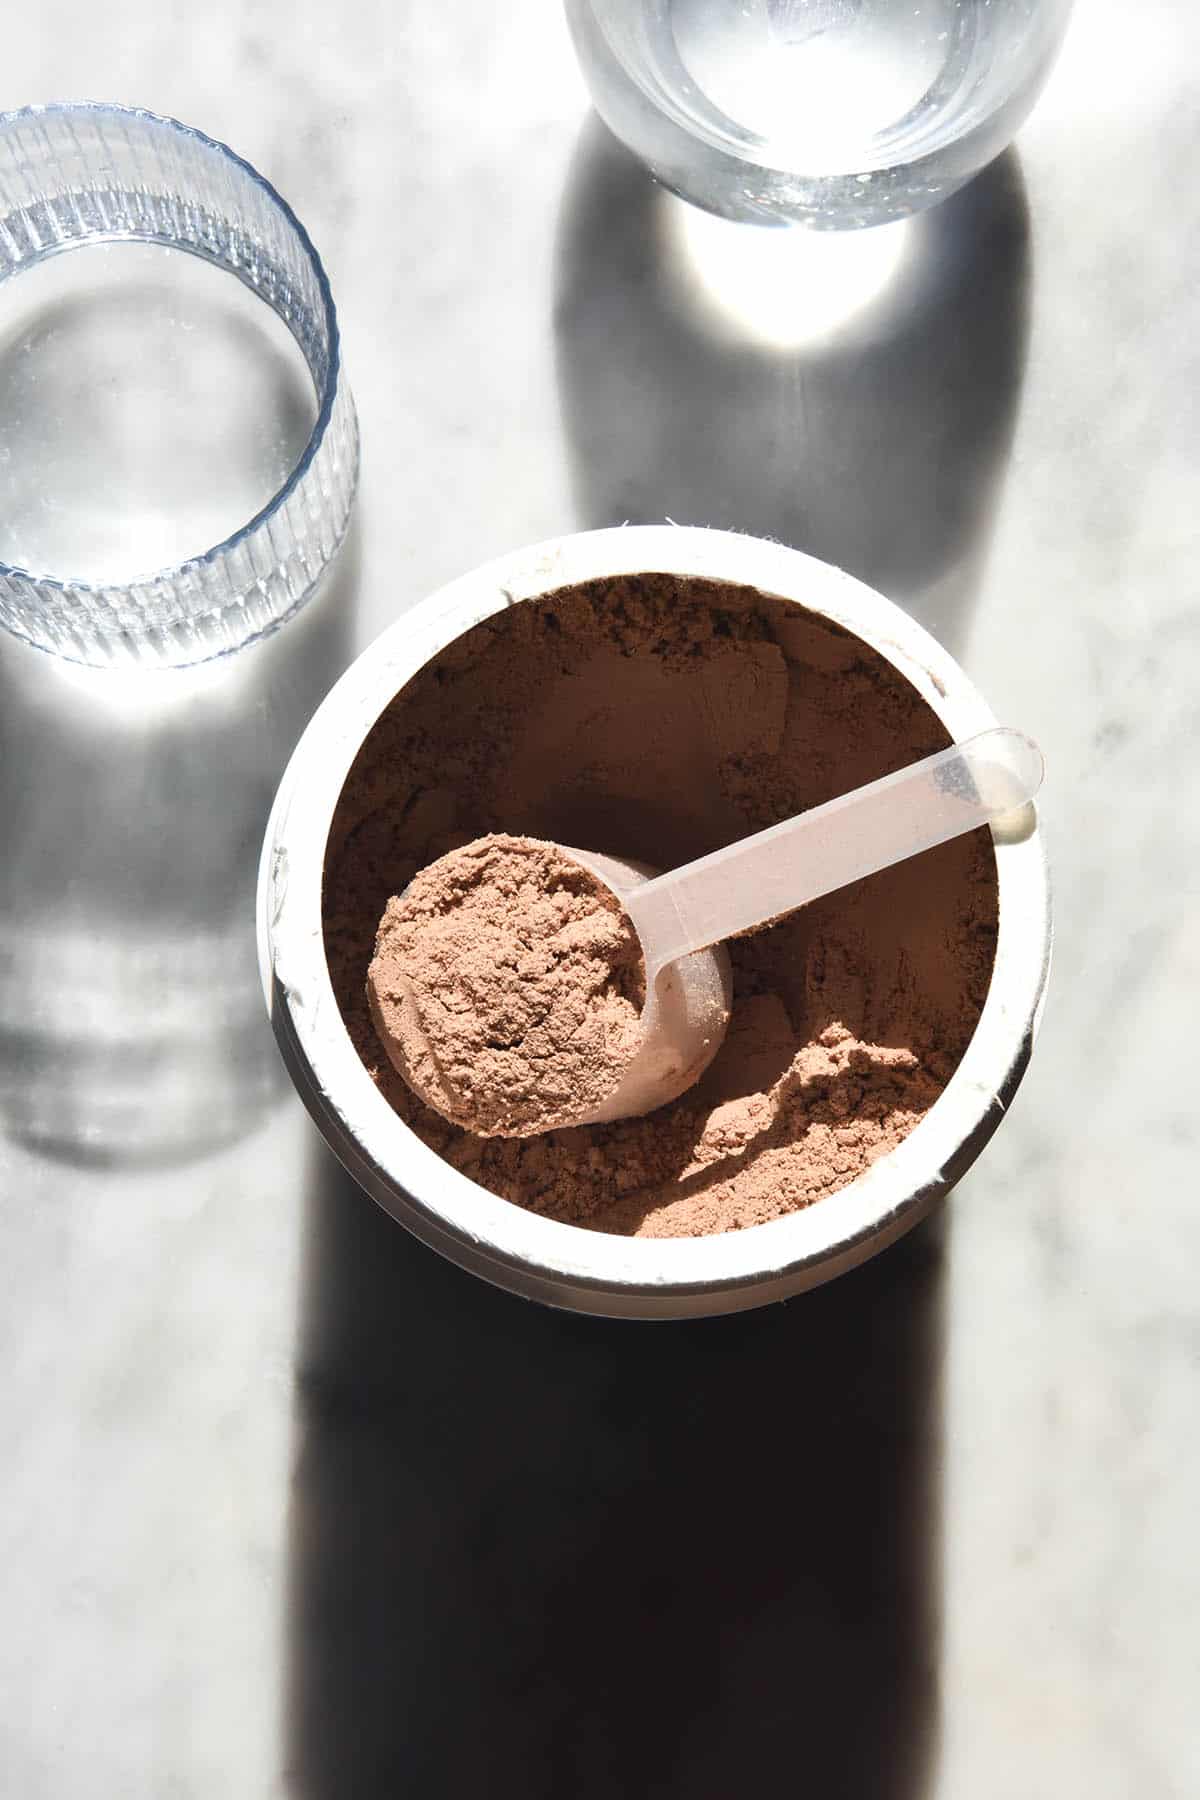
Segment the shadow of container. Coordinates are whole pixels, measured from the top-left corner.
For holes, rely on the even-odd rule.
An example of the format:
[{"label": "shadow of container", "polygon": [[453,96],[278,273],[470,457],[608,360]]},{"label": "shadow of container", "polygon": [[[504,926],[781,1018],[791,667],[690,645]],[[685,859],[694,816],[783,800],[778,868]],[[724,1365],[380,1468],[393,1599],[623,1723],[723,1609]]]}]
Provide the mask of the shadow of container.
[{"label": "shadow of container", "polygon": [[[583,133],[567,185],[559,229],[556,305],[559,386],[580,522],[586,527],[671,520],[740,530],[786,542],[848,570],[906,607],[957,655],[965,644],[995,503],[1009,450],[1025,355],[1029,274],[1028,220],[1019,163],[1010,151],[943,206],[881,232],[826,235],[764,230],[709,220],[662,190],[593,116]],[[866,296],[875,254],[897,259],[883,288]],[[758,301],[769,299],[770,332],[763,336]],[[730,310],[730,294],[746,302],[742,318]]]},{"label": "shadow of container", "polygon": [[489,1288],[430,1253],[372,1205],[321,1146],[314,1145],[300,1329],[298,1446],[291,1506],[286,1757],[288,1791],[307,1800],[381,1796],[673,1796],[710,1800],[804,1789],[827,1800],[907,1800],[924,1792],[935,1731],[938,1614],[935,1536],[939,1401],[941,1224],[935,1219],[863,1269],[783,1307],[672,1326],[607,1322],[544,1310]]},{"label": "shadow of container", "polygon": [[308,603],[277,631],[236,653],[190,669],[127,672],[79,667],[47,655],[0,631],[0,1126],[12,1138],[49,1154],[110,1164],[182,1160],[234,1139],[253,1126],[286,1083],[262,1003],[255,948],[255,888],[261,839],[282,768],[311,713],[350,658],[358,562],[357,527],[352,523],[343,550]]}]

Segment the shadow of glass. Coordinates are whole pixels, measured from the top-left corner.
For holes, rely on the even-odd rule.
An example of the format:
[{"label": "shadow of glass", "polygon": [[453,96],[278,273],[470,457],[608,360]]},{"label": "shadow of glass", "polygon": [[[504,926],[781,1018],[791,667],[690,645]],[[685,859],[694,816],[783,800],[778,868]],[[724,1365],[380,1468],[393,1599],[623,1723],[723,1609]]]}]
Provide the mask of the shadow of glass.
[{"label": "shadow of glass", "polygon": [[181,1160],[238,1137],[255,1123],[285,1085],[258,982],[254,914],[258,853],[278,778],[312,711],[350,659],[358,564],[358,533],[353,525],[342,553],[308,603],[280,629],[241,652],[186,670],[92,670],[54,659],[0,631],[0,1036],[0,1130],[51,1155],[116,1164]]},{"label": "shadow of glass", "polygon": [[792,544],[859,576],[911,611],[956,654],[963,649],[1011,437],[1025,356],[1030,258],[1027,212],[1019,164],[1010,151],[952,199],[913,220],[867,233],[831,234],[759,230],[707,218],[660,188],[593,116],[583,134],[565,192],[559,231],[556,306],[559,385],[580,521],[585,527],[670,520],[742,530]]},{"label": "shadow of glass", "polygon": [[298,1445],[291,1505],[286,1740],[288,1791],[309,1800],[385,1795],[676,1795],[703,1800],[804,1788],[824,1798],[896,1800],[922,1792],[936,1728],[937,1603],[933,1559],[939,1406],[941,1225],[935,1219],[864,1269],[784,1307],[691,1324],[637,1325],[553,1313],[491,1289],[428,1252],[372,1205],[322,1146],[314,1145],[299,1348]]}]

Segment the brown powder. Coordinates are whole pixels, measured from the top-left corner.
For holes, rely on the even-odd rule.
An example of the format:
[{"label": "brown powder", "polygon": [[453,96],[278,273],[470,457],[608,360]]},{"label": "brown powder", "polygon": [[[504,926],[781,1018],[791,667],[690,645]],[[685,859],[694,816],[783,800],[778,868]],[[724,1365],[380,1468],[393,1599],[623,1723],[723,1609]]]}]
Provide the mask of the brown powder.
[{"label": "brown powder", "polygon": [[523,1136],[550,1130],[594,1109],[615,1089],[639,1045],[645,972],[637,933],[612,892],[552,843],[494,834],[451,852],[417,874],[402,895],[388,900],[368,975],[368,995],[377,1035],[392,1064],[423,1100],[455,1123],[482,1135]]},{"label": "brown powder", "polygon": [[546,1215],[610,1232],[687,1236],[753,1225],[814,1202],[842,1187],[904,1138],[940,1093],[966,1048],[986,995],[996,943],[996,866],[986,829],[880,873],[730,947],[736,992],[728,1038],[701,1083],[648,1118],[558,1131],[526,1140],[476,1137],[418,1101],[382,1053],[371,1019],[365,982],[377,925],[388,899],[437,856],[493,831],[578,845],[662,867],[674,866],[945,747],[949,734],[908,683],[858,640],[802,609],[743,588],[650,575],[583,587],[501,613],[458,639],[397,696],[368,736],[343,791],[326,855],[325,933],[331,976],[352,1042],[392,1105],[432,1148],[489,1190]]}]

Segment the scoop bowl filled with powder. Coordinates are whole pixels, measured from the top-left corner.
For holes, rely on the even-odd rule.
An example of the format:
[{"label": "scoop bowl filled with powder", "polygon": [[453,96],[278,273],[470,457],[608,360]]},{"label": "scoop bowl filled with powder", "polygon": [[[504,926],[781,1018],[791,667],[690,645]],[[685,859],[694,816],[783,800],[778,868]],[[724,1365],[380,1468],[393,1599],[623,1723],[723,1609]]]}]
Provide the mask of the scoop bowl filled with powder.
[{"label": "scoop bowl filled with powder", "polygon": [[[275,1032],[298,1088],[332,1146],[370,1194],[424,1239],[488,1280],[556,1305],[625,1316],[670,1317],[731,1310],[788,1296],[870,1256],[922,1217],[974,1160],[1003,1115],[1028,1060],[1048,970],[1050,927],[1045,859],[1032,807],[1000,832],[984,828],[896,865],[731,945],[732,1007],[724,1042],[697,1084],[648,1116],[572,1127],[580,1096],[610,1084],[634,1049],[644,970],[619,908],[552,860],[555,845],[578,845],[657,868],[675,868],[994,726],[993,714],[951,658],[908,617],[860,583],[800,553],[723,532],[628,527],[552,541],[466,576],[401,620],[348,671],[309,725],[280,788],[265,844],[260,889],[260,956]],[[438,961],[451,955],[472,982],[470,1018],[455,1017],[439,992]],[[521,1017],[494,990],[498,958],[524,959]]]},{"label": "scoop bowl filled with powder", "polygon": [[479,1135],[523,1137],[570,1124],[603,1104],[639,1050],[645,978],[640,946],[631,922],[609,889],[554,844],[494,833],[450,853],[419,872],[385,910],[368,973],[369,1002],[377,1034],[391,1062],[419,1097],[453,1123]]}]

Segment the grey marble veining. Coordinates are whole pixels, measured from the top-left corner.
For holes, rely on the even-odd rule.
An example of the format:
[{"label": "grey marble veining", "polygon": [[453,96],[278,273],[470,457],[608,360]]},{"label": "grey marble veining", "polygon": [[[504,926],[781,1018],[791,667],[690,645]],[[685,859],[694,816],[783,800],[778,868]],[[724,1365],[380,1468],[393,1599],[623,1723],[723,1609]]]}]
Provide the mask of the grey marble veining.
[{"label": "grey marble veining", "polygon": [[[365,444],[352,638],[361,645],[436,583],[521,541],[628,516],[748,526],[838,558],[901,598],[946,639],[1001,713],[1042,740],[1059,925],[1052,990],[1037,1054],[1009,1119],[938,1225],[835,1288],[762,1318],[656,1333],[557,1319],[477,1287],[404,1238],[336,1173],[292,1095],[264,1090],[252,1129],[189,1160],[93,1167],[0,1141],[0,1789],[24,1800],[133,1796],[768,1792],[802,1778],[819,1794],[1181,1800],[1200,1789],[1196,1411],[1200,1371],[1192,1009],[1200,963],[1193,917],[1200,883],[1198,538],[1197,18],[1171,0],[1081,5],[1053,80],[1011,157],[910,235],[895,281],[841,329],[782,347],[705,310],[672,208],[595,130],[556,7],[239,6],[46,4],[7,21],[0,106],[82,94],[148,104],[223,137],[277,182],[314,235],[336,292]],[[301,693],[333,676],[353,645],[334,634],[316,664],[263,674],[259,773],[279,762]],[[20,648],[0,646],[7,722],[30,687]]]}]

